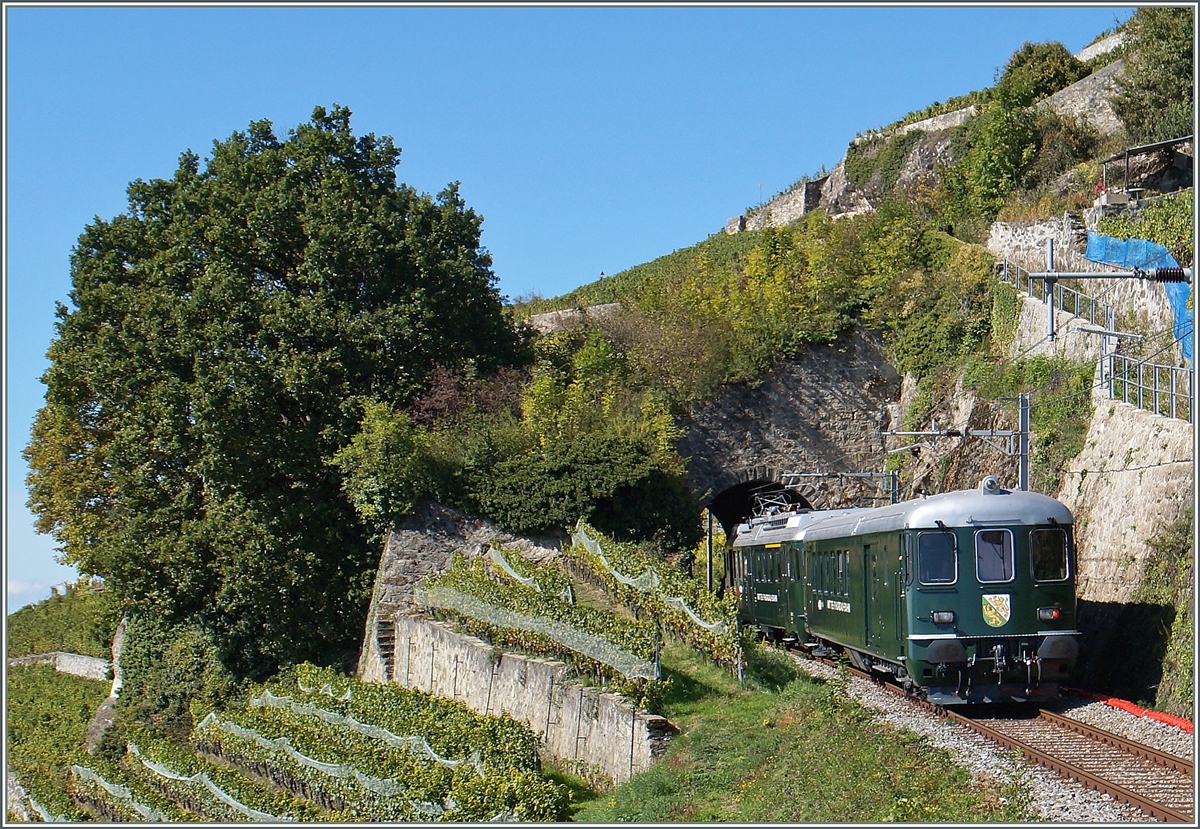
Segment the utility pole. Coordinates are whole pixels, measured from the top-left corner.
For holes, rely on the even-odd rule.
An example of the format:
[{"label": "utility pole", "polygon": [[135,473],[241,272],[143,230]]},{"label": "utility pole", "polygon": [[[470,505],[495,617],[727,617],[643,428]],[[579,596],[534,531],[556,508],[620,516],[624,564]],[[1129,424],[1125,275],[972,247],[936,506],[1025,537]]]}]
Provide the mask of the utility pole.
[{"label": "utility pole", "polygon": [[713,592],[713,516],[711,510],[707,510],[707,588],[709,592]]}]

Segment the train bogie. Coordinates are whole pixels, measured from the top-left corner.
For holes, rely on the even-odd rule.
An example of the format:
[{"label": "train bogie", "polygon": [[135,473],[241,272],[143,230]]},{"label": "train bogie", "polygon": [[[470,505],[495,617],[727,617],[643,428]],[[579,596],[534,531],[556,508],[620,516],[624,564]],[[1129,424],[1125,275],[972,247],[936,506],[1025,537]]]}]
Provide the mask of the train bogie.
[{"label": "train bogie", "polygon": [[1077,657],[1071,513],[1056,500],[1035,493],[1005,491],[990,477],[976,490],[954,492],[878,508],[799,513],[762,518],[739,528],[731,555],[732,586],[739,592],[741,618],[776,638],[793,636],[811,647],[844,651],[859,668],[887,672],[932,700],[944,704],[1053,699]]}]

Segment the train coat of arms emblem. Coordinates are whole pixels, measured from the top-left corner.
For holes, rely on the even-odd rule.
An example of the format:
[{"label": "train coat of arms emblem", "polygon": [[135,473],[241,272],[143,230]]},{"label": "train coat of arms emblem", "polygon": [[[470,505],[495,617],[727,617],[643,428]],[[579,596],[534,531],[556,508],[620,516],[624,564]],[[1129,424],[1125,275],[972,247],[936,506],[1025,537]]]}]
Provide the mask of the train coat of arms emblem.
[{"label": "train coat of arms emblem", "polygon": [[982,599],[982,613],[984,621],[991,627],[1000,627],[1007,623],[1011,616],[1010,594],[983,594]]}]

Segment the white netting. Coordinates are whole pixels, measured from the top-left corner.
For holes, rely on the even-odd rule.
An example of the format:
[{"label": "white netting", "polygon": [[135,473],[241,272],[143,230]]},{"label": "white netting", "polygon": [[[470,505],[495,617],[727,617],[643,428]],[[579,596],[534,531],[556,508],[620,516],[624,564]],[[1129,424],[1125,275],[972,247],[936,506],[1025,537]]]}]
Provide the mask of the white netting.
[{"label": "white netting", "polygon": [[438,587],[431,590],[417,590],[416,595],[418,600],[430,607],[445,608],[510,629],[536,632],[547,636],[572,650],[613,668],[626,677],[654,679],[660,678],[657,665],[621,649],[599,636],[585,632],[558,620],[529,616],[491,604],[475,597],[446,587]]},{"label": "white netting", "polygon": [[[620,582],[634,587],[642,593],[659,588],[660,580],[656,572],[651,568],[635,579],[631,579],[616,571],[603,555],[601,545],[587,535],[581,519],[572,534],[573,543],[581,545],[600,560],[606,569]],[[726,630],[727,624],[722,621],[711,623],[706,622],[696,614],[682,597],[667,597],[659,591],[659,595],[666,604],[683,612],[697,625],[718,635]]]},{"label": "white netting", "polygon": [[331,697],[339,701],[349,701],[352,697],[351,690],[348,686],[344,693],[339,697],[334,695],[331,683],[325,683],[318,691],[304,686],[303,683],[297,680],[297,685],[304,693],[320,693]]},{"label": "white netting", "polygon": [[163,822],[168,819],[156,809],[143,805],[134,798],[130,790],[124,785],[110,783],[89,768],[76,765],[72,765],[72,771],[75,776],[94,783],[98,785],[114,797],[126,802],[144,818],[150,822]]},{"label": "white netting", "polygon": [[271,739],[263,736],[253,729],[241,726],[233,722],[220,720],[215,713],[210,713],[200,724],[199,728],[203,728],[211,724],[228,733],[250,740],[271,751],[285,753],[301,765],[338,779],[353,779],[365,788],[375,793],[390,797],[400,796],[405,790],[405,785],[393,778],[379,778],[361,772],[347,764],[322,762],[306,756],[294,748],[287,737]]},{"label": "white netting", "polygon": [[26,799],[30,805],[41,817],[43,822],[52,823],[61,823],[70,822],[65,817],[53,814],[49,812],[31,795],[26,792]]},{"label": "white netting", "polygon": [[541,592],[541,588],[533,577],[523,576],[514,570],[508,562],[501,551],[494,545],[491,545],[489,554],[492,561],[515,580],[526,586]]},{"label": "white netting", "polygon": [[381,727],[361,722],[349,715],[344,715],[307,703],[297,703],[288,696],[277,696],[265,689],[260,696],[249,701],[252,706],[267,706],[291,709],[294,713],[310,716],[315,716],[325,721],[346,727],[365,736],[380,740],[398,749],[410,750],[444,766],[454,768],[464,761],[473,764],[481,778],[485,776],[480,758],[477,752],[468,760],[452,760],[443,757],[433,750],[424,737],[419,735],[401,737]]},{"label": "white netting", "polygon": [[150,760],[143,756],[135,744],[129,744],[128,750],[136,756],[147,769],[162,777],[177,781],[201,785],[222,802],[256,822],[294,822],[294,818],[280,817],[256,810],[241,803],[212,782],[205,772],[201,772],[190,776],[180,775],[162,765]]},{"label": "white netting", "polygon": [[619,582],[633,587],[642,592],[646,592],[659,586],[660,580],[657,573],[653,569],[649,568],[642,574],[634,579],[622,574],[613,568],[603,554],[599,543],[587,536],[581,520],[577,525],[572,535],[573,543],[580,544],[599,559],[604,566]]},{"label": "white netting", "polygon": [[661,596],[662,600],[667,604],[683,612],[697,625],[715,634],[723,633],[727,629],[727,624],[723,621],[708,623],[698,616],[681,597],[673,597]]}]

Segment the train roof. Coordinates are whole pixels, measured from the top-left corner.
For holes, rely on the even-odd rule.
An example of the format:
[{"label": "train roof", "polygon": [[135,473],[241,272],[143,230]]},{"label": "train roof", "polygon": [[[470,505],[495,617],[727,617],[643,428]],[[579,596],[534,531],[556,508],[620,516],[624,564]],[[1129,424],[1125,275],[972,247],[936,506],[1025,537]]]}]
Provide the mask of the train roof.
[{"label": "train roof", "polygon": [[803,510],[773,514],[756,518],[737,527],[733,547],[768,544],[803,540],[808,529],[816,523],[851,513],[863,513],[873,511],[869,508],[849,508],[837,510]]},{"label": "train roof", "polygon": [[936,529],[940,523],[948,527],[960,526],[1073,524],[1074,520],[1069,510],[1057,500],[1039,493],[1002,489],[994,477],[988,476],[976,489],[954,491],[875,508],[815,511],[787,516],[778,516],[774,522],[761,519],[739,528],[734,547],[785,541],[829,539],[906,529]]}]

